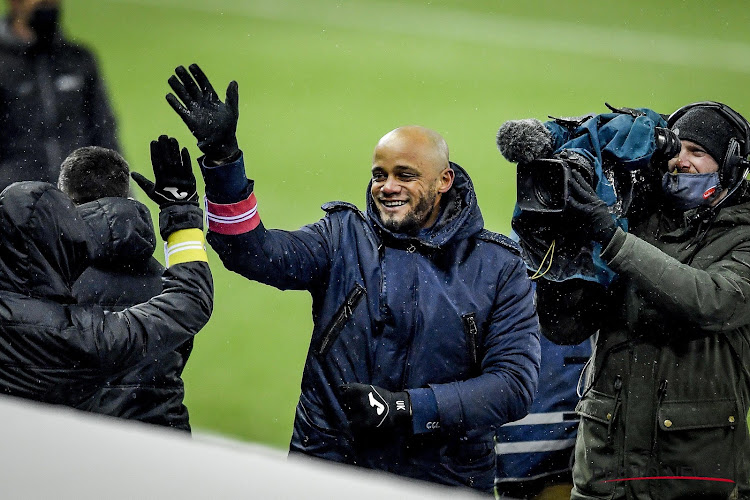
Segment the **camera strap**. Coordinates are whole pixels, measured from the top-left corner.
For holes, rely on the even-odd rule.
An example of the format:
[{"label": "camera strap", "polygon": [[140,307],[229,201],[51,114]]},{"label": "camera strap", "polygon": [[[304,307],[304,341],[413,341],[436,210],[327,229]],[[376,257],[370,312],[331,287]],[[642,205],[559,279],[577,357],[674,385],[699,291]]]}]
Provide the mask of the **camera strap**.
[{"label": "camera strap", "polygon": [[[557,241],[553,239],[538,268],[530,278],[532,280],[538,279],[546,274],[550,269],[552,264],[552,260],[554,256],[554,251],[556,242]],[[541,270],[544,265],[548,261],[547,267],[544,271],[540,273]]]}]

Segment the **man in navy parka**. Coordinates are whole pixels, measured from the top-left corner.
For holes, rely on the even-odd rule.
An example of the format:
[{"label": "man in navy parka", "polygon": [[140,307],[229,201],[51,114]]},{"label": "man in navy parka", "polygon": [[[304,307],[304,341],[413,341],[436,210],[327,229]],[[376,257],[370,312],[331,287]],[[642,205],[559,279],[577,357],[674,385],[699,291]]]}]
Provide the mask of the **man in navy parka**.
[{"label": "man in navy parka", "polygon": [[312,293],[314,329],[305,365],[290,451],[450,485],[463,485],[490,492],[495,470],[492,429],[526,415],[537,381],[539,366],[538,322],[530,283],[516,243],[485,228],[468,173],[448,159],[448,147],[438,133],[418,126],[401,127],[385,135],[376,146],[365,214],[345,201],[324,204],[325,217],[296,231],[265,229],[258,213],[253,181],[246,179],[244,159],[235,139],[238,96],[236,82],[231,82],[223,103],[199,68],[191,64],[192,77],[183,66],[168,80],[177,97],[170,94],[167,99],[192,131],[205,155],[200,161],[206,185],[208,240],[227,268],[246,277],[282,289],[304,289]]}]

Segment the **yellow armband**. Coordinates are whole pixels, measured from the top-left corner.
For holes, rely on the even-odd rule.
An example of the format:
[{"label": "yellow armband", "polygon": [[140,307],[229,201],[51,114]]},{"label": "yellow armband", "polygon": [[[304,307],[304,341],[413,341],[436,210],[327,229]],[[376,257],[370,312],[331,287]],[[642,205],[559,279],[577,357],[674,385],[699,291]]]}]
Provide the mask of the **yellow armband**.
[{"label": "yellow armband", "polygon": [[187,229],[179,230],[169,235],[165,244],[165,261],[167,267],[181,263],[200,261],[201,262],[207,262],[207,255],[205,247],[203,231],[194,227],[193,229]]}]

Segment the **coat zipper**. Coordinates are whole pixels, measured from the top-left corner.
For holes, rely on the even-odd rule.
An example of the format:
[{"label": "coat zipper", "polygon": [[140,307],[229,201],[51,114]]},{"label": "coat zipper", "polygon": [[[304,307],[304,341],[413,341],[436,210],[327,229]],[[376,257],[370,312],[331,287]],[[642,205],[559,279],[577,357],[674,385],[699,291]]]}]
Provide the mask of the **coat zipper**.
[{"label": "coat zipper", "polygon": [[353,314],[354,310],[365,294],[365,288],[357,282],[353,289],[348,293],[344,302],[339,308],[331,321],[324,331],[322,340],[315,352],[319,356],[325,356],[329,349],[340,333],[347,321]]},{"label": "coat zipper", "polygon": [[[405,364],[402,376],[401,385],[402,388],[406,388],[407,381],[409,380],[410,362],[411,351],[416,333],[416,321],[412,320],[411,325],[410,338],[407,347],[405,358]],[[417,277],[417,272],[415,268],[414,274],[414,280],[413,287],[414,295],[412,315],[413,320],[417,315],[417,302],[416,291],[418,290]],[[405,250],[412,258],[412,266],[416,268],[415,257],[415,253],[417,249],[414,243],[410,243]]]},{"label": "coat zipper", "polygon": [[476,322],[476,314],[472,312],[461,316],[466,336],[470,365],[470,373],[474,374],[480,371],[478,351],[478,345],[479,341],[478,336],[478,328]]}]

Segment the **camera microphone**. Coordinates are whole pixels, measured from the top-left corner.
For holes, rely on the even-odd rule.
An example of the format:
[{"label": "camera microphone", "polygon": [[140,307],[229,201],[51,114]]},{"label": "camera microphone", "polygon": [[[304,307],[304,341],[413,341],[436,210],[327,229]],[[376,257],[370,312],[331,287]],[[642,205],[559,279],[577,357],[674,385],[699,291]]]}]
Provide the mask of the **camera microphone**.
[{"label": "camera microphone", "polygon": [[554,151],[552,134],[540,120],[532,119],[509,120],[502,124],[497,133],[496,141],[498,149],[505,159],[513,163],[529,163],[539,159],[550,157]]}]

